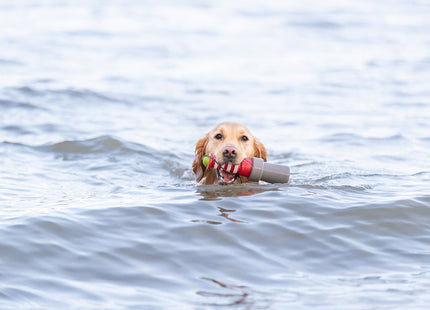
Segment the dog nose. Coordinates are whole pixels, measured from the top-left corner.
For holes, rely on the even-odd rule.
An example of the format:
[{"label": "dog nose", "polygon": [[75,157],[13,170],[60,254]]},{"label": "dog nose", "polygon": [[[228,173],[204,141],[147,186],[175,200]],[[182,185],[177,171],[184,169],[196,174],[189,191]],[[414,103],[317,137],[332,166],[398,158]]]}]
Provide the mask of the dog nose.
[{"label": "dog nose", "polygon": [[231,146],[225,146],[223,150],[223,157],[225,161],[233,161],[237,156],[237,149],[235,147]]}]

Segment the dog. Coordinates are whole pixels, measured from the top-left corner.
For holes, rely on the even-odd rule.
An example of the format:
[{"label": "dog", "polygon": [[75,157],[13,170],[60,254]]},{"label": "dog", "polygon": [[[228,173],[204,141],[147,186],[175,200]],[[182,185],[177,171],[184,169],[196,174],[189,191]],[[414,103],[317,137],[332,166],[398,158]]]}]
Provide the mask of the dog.
[{"label": "dog", "polygon": [[247,127],[238,123],[224,122],[219,124],[207,133],[196,143],[195,152],[195,157],[192,165],[193,171],[196,177],[196,181],[200,184],[224,184],[244,183],[251,182],[245,177],[238,178],[238,175],[229,173],[223,170],[215,169],[206,169],[202,162],[203,155],[214,154],[218,162],[222,165],[229,163],[236,165],[240,164],[244,159],[248,158],[257,157],[267,161],[267,153],[265,148],[261,142],[253,135]]}]

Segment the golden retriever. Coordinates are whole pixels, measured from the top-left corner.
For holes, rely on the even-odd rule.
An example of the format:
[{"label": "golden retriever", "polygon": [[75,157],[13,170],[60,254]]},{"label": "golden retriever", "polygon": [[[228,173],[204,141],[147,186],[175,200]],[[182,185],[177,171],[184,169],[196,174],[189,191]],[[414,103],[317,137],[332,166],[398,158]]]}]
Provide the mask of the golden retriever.
[{"label": "golden retriever", "polygon": [[246,177],[240,177],[222,170],[214,169],[206,169],[202,162],[202,156],[213,153],[220,164],[231,163],[235,165],[240,164],[244,159],[248,158],[257,157],[262,158],[265,162],[267,159],[267,153],[265,148],[259,140],[255,138],[248,128],[238,123],[224,122],[217,125],[196,143],[195,153],[195,157],[192,165],[194,174],[196,175],[196,181],[200,184],[228,184],[249,182]]}]

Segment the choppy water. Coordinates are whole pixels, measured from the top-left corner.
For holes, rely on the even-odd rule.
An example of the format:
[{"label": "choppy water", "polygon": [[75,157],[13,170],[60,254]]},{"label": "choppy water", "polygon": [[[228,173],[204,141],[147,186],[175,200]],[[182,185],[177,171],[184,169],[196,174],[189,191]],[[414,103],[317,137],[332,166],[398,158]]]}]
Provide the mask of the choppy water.
[{"label": "choppy water", "polygon": [[[426,1],[208,1],[55,1],[5,0],[0,5],[0,309],[424,309],[430,304],[430,18],[430,4]],[[290,184],[278,185],[196,186],[191,170],[194,143],[216,123],[226,120],[240,121],[249,127],[267,148],[270,162],[289,165],[292,172]]]}]

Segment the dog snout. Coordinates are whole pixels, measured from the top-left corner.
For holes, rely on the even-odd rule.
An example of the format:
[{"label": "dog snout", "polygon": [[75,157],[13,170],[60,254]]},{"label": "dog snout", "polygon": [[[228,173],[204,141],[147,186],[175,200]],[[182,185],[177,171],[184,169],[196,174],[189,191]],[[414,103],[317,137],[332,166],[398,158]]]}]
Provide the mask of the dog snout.
[{"label": "dog snout", "polygon": [[237,150],[235,147],[231,146],[225,146],[222,153],[224,161],[229,162],[234,162],[237,156]]}]

